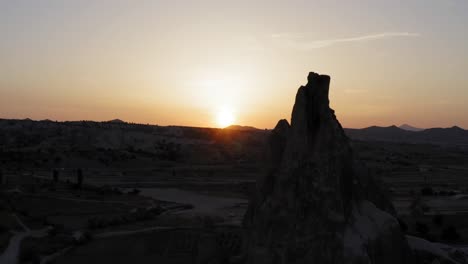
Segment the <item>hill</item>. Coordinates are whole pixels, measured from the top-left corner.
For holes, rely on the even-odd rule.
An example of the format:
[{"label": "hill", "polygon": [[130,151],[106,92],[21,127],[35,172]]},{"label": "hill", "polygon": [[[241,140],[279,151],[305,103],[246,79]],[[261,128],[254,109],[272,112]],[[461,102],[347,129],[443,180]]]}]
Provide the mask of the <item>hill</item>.
[{"label": "hill", "polygon": [[404,130],[411,131],[412,131],[419,132],[417,131],[421,131],[425,130],[423,128],[419,128],[406,124],[404,124],[398,127]]},{"label": "hill", "polygon": [[365,141],[378,141],[395,142],[419,144],[451,145],[468,146],[468,131],[456,126],[449,128],[432,128],[419,131],[410,131],[395,126],[385,127],[372,126],[364,129],[345,129],[346,133],[351,139]]},{"label": "hill", "polygon": [[233,130],[244,131],[257,131],[260,129],[250,126],[233,125],[229,126],[223,129]]}]

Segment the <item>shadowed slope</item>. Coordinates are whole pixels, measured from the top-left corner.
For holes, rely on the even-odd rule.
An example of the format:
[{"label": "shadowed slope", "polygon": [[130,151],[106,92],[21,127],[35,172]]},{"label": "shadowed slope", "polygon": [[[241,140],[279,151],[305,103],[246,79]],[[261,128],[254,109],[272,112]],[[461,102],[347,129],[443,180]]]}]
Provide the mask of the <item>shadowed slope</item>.
[{"label": "shadowed slope", "polygon": [[[292,114],[290,127],[285,120],[281,120],[273,131],[269,143],[271,161],[267,175],[259,180],[257,196],[251,201],[245,220],[248,244],[247,257],[249,263],[406,263],[408,250],[406,239],[400,231],[398,221],[392,216],[393,208],[388,200],[377,193],[379,186],[360,165],[355,164],[349,141],[329,104],[329,91],[330,76],[309,73],[307,85],[299,88]],[[377,208],[388,208],[388,213]]]}]

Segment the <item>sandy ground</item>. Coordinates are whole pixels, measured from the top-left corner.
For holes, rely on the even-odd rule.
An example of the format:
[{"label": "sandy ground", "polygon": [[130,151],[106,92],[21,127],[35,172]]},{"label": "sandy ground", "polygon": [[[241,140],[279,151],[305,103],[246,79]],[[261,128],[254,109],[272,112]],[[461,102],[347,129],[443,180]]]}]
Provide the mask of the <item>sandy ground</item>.
[{"label": "sandy ground", "polygon": [[183,190],[174,188],[165,189],[161,188],[141,188],[141,195],[150,197],[154,198],[158,200],[174,202],[179,203],[192,204],[195,208],[184,212],[203,213],[215,213],[221,209],[233,207],[240,204],[245,204],[249,202],[245,199],[233,198],[228,198],[208,195],[202,194],[192,191]]},{"label": "sandy ground", "polygon": [[185,216],[190,218],[198,216],[211,216],[223,218],[224,223],[227,223],[235,225],[240,225],[248,205],[248,200],[239,198],[223,197],[219,196],[202,194],[197,192],[173,188],[141,188],[141,195],[151,197],[158,200],[166,201],[185,204],[189,204],[193,205],[193,209],[185,210],[177,212],[178,215]]}]

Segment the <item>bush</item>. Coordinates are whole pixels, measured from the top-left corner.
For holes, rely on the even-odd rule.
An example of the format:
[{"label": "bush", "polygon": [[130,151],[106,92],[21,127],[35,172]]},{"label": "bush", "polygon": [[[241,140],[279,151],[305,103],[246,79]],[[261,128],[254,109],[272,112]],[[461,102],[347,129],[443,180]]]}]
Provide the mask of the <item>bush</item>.
[{"label": "bush", "polygon": [[83,245],[87,243],[93,239],[92,234],[88,231],[75,231],[73,234],[74,241],[76,245]]},{"label": "bush", "polygon": [[20,263],[28,263],[39,264],[40,262],[40,257],[36,249],[29,247],[25,248],[21,248],[20,253],[19,260],[20,258]]},{"label": "bush", "polygon": [[447,227],[442,230],[441,239],[445,240],[446,241],[450,241],[452,242],[460,240],[461,237],[460,236],[458,232],[454,226],[450,226],[448,227]]},{"label": "bush", "polygon": [[202,224],[204,228],[209,229],[213,229],[215,225],[215,222],[213,218],[208,216],[206,216],[202,218]]},{"label": "bush", "polygon": [[97,191],[98,194],[101,195],[121,195],[122,193],[122,191],[120,189],[111,187],[109,186],[101,186]]},{"label": "bush", "polygon": [[398,220],[400,227],[401,231],[404,233],[406,233],[408,229],[408,228],[407,224],[401,219],[400,218],[396,219]]},{"label": "bush", "polygon": [[5,211],[9,209],[9,207],[6,201],[2,199],[4,197],[0,197],[0,211]]},{"label": "bush", "polygon": [[118,217],[114,217],[109,220],[109,225],[112,226],[116,226],[124,224],[126,222],[124,222],[122,217],[116,216]]},{"label": "bush", "polygon": [[420,222],[416,222],[415,225],[415,229],[418,234],[422,237],[427,237],[427,236],[429,232],[429,227],[425,224]]},{"label": "bush", "polygon": [[134,221],[143,221],[152,219],[154,216],[151,212],[141,208],[137,208],[139,209],[133,210],[135,211],[131,213],[130,217],[134,219]]},{"label": "bush", "polygon": [[52,237],[54,237],[61,233],[62,233],[66,230],[65,229],[64,225],[56,224],[54,224],[51,229],[48,230],[48,235]]},{"label": "bush", "polygon": [[427,206],[427,205],[422,199],[421,197],[416,197],[412,202],[410,206],[411,214],[414,217],[418,217],[423,215],[431,209]]},{"label": "bush", "polygon": [[90,229],[96,229],[103,228],[107,226],[108,226],[108,222],[104,219],[97,217],[91,217],[93,218],[89,218],[87,222],[87,227]]},{"label": "bush", "polygon": [[434,190],[430,187],[425,187],[421,189],[421,195],[426,196],[433,196],[434,194]]},{"label": "bush", "polygon": [[133,195],[138,195],[140,192],[140,190],[135,188],[133,190],[128,192],[128,194]]},{"label": "bush", "polygon": [[443,224],[443,216],[439,214],[435,215],[434,215],[432,219],[432,221],[434,224],[435,225],[439,227],[441,227]]}]

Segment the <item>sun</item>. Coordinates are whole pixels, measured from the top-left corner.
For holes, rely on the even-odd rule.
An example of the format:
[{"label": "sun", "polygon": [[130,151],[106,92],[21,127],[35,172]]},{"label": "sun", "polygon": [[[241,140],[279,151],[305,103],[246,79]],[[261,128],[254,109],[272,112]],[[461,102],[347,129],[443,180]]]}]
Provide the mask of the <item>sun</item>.
[{"label": "sun", "polygon": [[235,115],[233,111],[231,109],[227,108],[223,108],[217,112],[216,120],[218,126],[223,128],[232,125],[235,121]]}]

